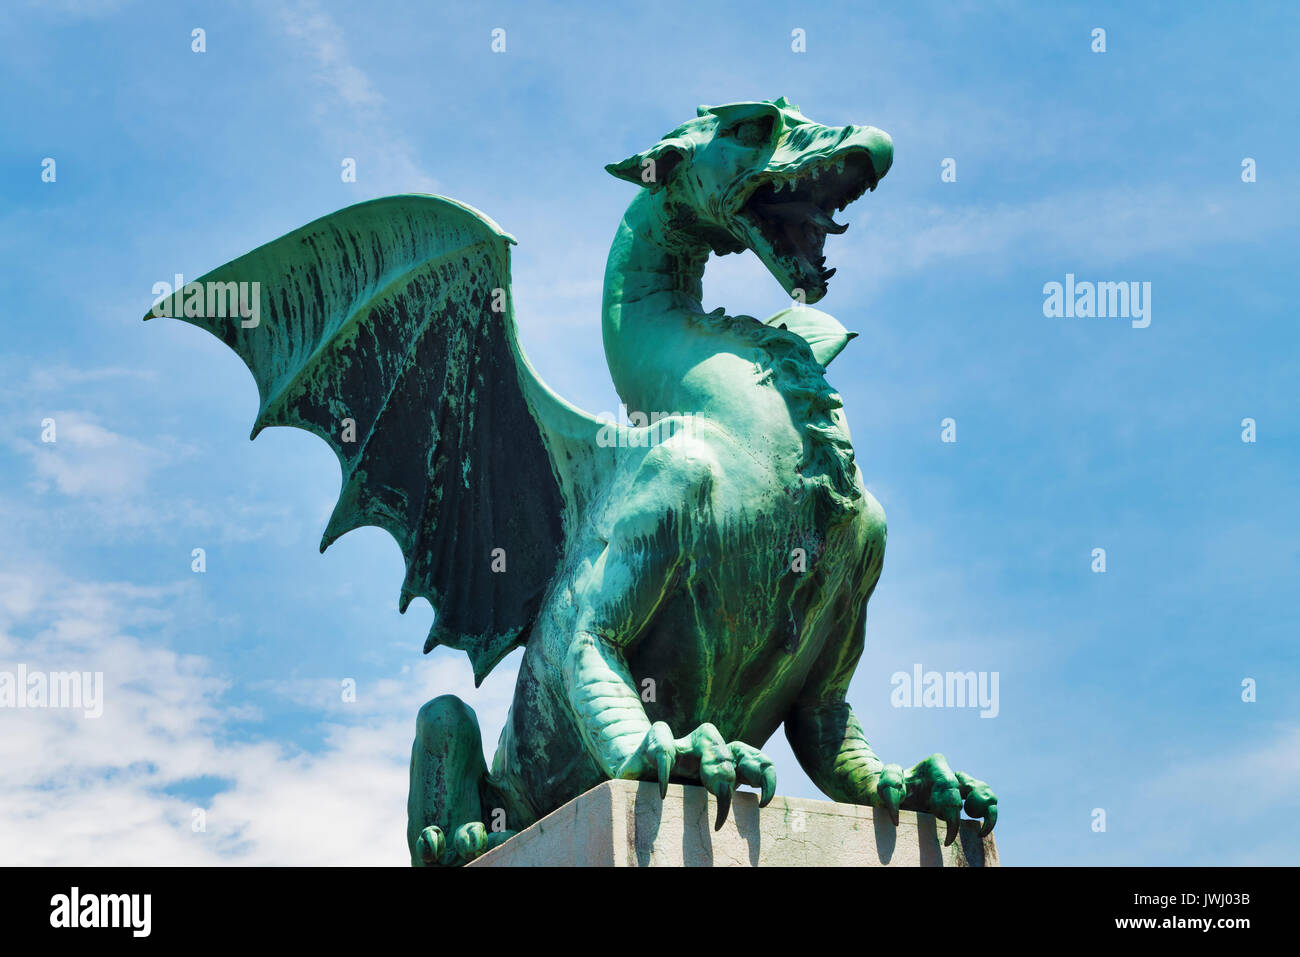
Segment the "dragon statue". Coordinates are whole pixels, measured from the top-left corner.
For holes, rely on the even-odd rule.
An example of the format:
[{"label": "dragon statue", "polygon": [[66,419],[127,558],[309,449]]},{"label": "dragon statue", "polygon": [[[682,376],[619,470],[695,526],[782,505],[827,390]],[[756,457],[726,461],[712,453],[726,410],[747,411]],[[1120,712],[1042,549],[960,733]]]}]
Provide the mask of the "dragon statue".
[{"label": "dragon statue", "polygon": [[[963,808],[989,832],[998,818],[995,794],[936,754],[907,769],[878,760],[845,696],[864,645],[866,606],[881,574],[886,519],[856,466],[840,398],[823,375],[854,334],[811,306],[827,292],[824,240],[847,229],[831,217],[880,182],[892,163],[892,139],[875,127],[818,125],[784,99],[707,107],[646,150],[606,169],[639,188],[615,234],[604,278],[603,342],[613,382],[629,414],[618,424],[588,415],[555,395],[538,377],[519,346],[510,293],[510,235],[472,207],[435,195],[400,195],[364,202],[333,213],[222,266],[190,285],[260,283],[260,321],[244,322],[186,307],[183,289],[162,311],[214,333],[245,361],[261,396],[252,437],[270,425],[303,428],[330,443],[342,467],[341,489],[320,550],[351,529],[370,524],[390,531],[406,559],[399,608],[423,596],[437,611],[424,651],[442,644],[468,653],[477,685],[513,648],[524,647],[512,704],[490,771],[473,709],[450,694],[430,700],[418,713],[410,772],[407,843],[415,866],[466,863],[605,779],[698,783],[716,795],[720,828],[737,785],[758,788],[764,805],[775,795],[776,770],[760,749],[781,725],[807,776],[833,800],[881,807],[897,824],[900,807],[943,818],[951,844]],[[701,281],[709,254],[755,252],[795,304],[765,321],[703,310]]]}]

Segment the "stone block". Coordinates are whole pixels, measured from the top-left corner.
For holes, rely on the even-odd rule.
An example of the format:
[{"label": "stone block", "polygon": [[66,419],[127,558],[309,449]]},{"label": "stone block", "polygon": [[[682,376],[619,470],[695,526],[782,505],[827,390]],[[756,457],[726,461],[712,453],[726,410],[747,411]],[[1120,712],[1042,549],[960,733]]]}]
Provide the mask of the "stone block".
[{"label": "stone block", "polygon": [[656,783],[610,780],[588,791],[477,860],[471,866],[997,866],[999,862],[993,835],[980,839],[978,821],[962,821],[957,841],[946,849],[941,842],[946,827],[932,815],[902,811],[898,827],[869,807],[779,796],[761,810],[755,792],[736,792],[730,814],[721,831],[713,831],[717,799],[699,786],[670,785],[667,798],[661,802]]}]

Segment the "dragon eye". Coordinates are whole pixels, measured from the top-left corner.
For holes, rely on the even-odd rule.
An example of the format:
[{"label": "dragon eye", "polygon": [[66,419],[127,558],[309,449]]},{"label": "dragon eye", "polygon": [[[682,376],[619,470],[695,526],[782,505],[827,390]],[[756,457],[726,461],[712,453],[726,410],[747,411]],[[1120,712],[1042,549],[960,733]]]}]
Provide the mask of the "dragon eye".
[{"label": "dragon eye", "polygon": [[735,140],[742,145],[749,147],[757,147],[765,145],[770,139],[773,128],[773,118],[768,116],[745,120],[735,126],[731,132]]}]

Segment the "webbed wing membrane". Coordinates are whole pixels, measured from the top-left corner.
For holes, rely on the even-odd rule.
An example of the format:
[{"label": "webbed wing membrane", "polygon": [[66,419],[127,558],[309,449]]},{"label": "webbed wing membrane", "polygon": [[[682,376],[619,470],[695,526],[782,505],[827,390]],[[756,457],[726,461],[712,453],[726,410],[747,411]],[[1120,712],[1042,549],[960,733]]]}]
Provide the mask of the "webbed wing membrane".
[{"label": "webbed wing membrane", "polygon": [[[331,445],[343,469],[339,499],[322,538],[321,551],[350,529],[373,524],[393,534],[407,562],[399,606],[403,612],[414,597],[425,597],[438,613],[424,650],[442,643],[469,653],[477,683],[512,649],[525,641],[563,548],[564,537],[612,460],[612,450],[596,440],[603,424],[559,399],[539,381],[519,349],[509,290],[509,236],[488,218],[455,200],[408,194],[361,203],[321,218],[212,271],[158,305],[151,315],[169,314],[214,333],[243,359],[256,381],[261,402],[252,437],[268,426],[293,426],[314,433]],[[258,322],[215,306],[210,290],[229,283],[260,283]]]}]

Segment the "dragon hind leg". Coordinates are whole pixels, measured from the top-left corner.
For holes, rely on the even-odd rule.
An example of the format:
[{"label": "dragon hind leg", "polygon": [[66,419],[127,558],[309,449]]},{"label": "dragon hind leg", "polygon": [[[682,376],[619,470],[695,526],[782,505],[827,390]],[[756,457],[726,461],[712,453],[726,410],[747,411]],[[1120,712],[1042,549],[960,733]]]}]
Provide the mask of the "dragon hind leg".
[{"label": "dragon hind leg", "polygon": [[407,837],[413,866],[456,865],[473,859],[513,835],[514,831],[497,830],[490,832],[484,823],[483,790],[488,781],[479,725],[474,711],[457,696],[444,695],[427,702],[418,713],[411,762]]}]

